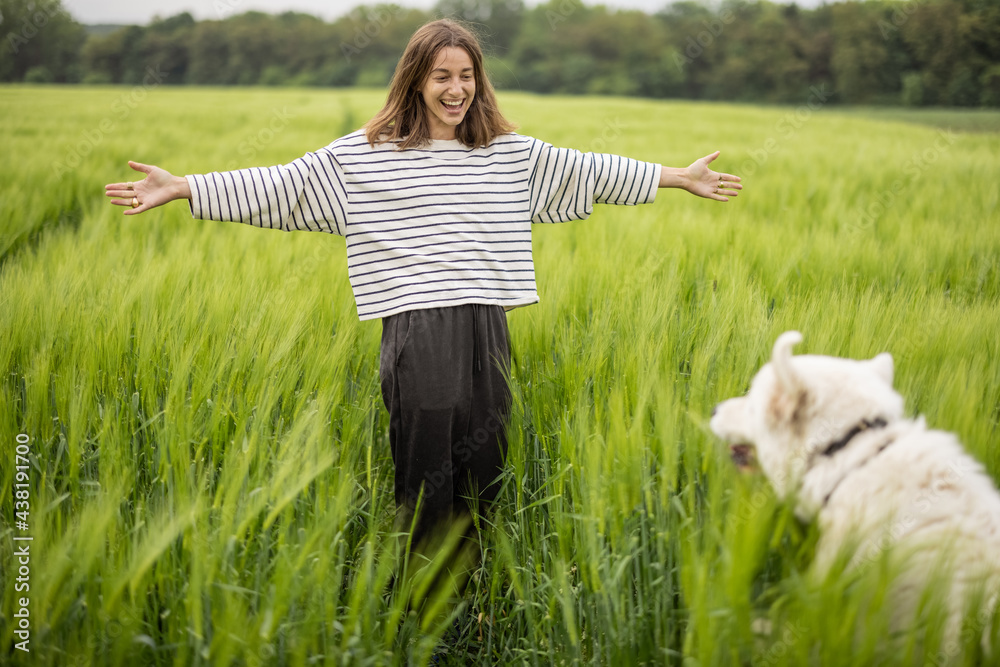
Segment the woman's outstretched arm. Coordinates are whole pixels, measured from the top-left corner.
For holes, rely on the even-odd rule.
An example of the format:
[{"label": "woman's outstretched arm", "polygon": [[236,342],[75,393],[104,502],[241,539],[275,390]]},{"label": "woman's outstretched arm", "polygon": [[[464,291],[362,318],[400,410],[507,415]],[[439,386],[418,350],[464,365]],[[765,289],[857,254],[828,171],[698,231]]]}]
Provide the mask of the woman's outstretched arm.
[{"label": "woman's outstretched arm", "polygon": [[736,197],[742,188],[740,177],[711,170],[708,165],[720,156],[721,152],[717,151],[709,155],[699,159],[686,168],[678,168],[662,167],[658,188],[680,188],[698,196],[724,202],[729,201],[728,197]]},{"label": "woman's outstretched arm", "polygon": [[105,195],[112,198],[111,204],[128,207],[124,213],[128,215],[138,214],[177,199],[191,199],[191,193],[188,181],[183,177],[174,176],[165,170],[155,166],[129,161],[129,167],[146,175],[143,179],[132,182],[106,184]]},{"label": "woman's outstretched arm", "polygon": [[158,167],[129,161],[130,167],[147,175],[141,182],[107,184],[105,190],[113,204],[127,207],[126,214],[140,213],[176,199],[187,199],[192,216],[197,219],[238,222],[258,227],[291,231],[320,231],[343,235],[346,226],[348,197],[343,185],[343,173],[332,150],[328,147],[301,157],[286,165],[252,168],[177,177]]}]

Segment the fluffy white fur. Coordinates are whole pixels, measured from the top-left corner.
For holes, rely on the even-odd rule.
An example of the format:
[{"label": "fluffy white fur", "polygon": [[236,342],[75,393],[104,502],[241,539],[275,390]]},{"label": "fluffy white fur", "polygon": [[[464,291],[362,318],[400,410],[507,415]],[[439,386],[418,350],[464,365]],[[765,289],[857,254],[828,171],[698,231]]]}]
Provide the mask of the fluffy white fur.
[{"label": "fluffy white fur", "polygon": [[[711,430],[729,444],[738,463],[751,445],[761,469],[780,496],[792,499],[800,520],[818,521],[820,536],[816,551],[815,574],[823,577],[848,549],[850,568],[878,562],[887,549],[900,557],[901,573],[892,586],[895,626],[911,621],[930,576],[943,576],[950,621],[947,632],[953,639],[973,594],[985,584],[986,613],[995,606],[1000,583],[1000,495],[981,465],[970,457],[953,434],[927,429],[923,419],[905,419],[903,398],[893,389],[893,358],[887,353],[861,361],[813,355],[792,356],[792,347],[803,339],[794,331],[783,333],[774,345],[771,361],[758,372],[747,395],[720,403],[712,414]],[[844,440],[855,429],[857,434]]]}]

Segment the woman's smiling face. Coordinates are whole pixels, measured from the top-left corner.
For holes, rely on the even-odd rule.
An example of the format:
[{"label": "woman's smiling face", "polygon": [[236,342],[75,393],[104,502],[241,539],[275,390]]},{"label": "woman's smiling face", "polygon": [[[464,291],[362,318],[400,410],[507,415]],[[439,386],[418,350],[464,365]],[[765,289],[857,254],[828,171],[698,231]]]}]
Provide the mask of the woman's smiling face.
[{"label": "woman's smiling face", "polygon": [[456,138],[456,127],[462,122],[475,96],[476,84],[472,59],[466,51],[459,47],[443,47],[439,53],[434,65],[420,91],[426,107],[427,119],[431,140],[452,140]]}]

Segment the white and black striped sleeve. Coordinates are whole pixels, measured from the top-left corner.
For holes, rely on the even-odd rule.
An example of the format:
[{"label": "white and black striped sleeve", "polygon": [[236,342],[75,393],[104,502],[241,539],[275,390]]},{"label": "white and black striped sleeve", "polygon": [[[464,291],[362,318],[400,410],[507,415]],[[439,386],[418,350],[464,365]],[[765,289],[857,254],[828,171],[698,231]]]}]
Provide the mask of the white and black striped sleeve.
[{"label": "white and black striped sleeve", "polygon": [[314,153],[310,153],[286,165],[187,176],[192,195],[190,204],[193,217],[201,219],[247,223],[257,227],[279,229],[286,231],[319,231],[343,235],[347,220],[347,198],[341,169],[335,158],[327,148]]},{"label": "white and black striped sleeve", "polygon": [[556,222],[584,219],[592,213],[594,203],[634,205],[654,202],[660,174],[660,165],[614,155],[581,152],[573,149],[557,148],[535,139],[532,149],[532,157],[536,157],[530,185],[531,220],[535,223]]}]

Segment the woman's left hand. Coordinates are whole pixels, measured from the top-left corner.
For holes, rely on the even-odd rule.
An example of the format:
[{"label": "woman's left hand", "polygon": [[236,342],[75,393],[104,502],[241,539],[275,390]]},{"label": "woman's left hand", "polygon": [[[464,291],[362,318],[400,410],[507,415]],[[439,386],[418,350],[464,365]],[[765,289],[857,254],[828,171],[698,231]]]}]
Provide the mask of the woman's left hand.
[{"label": "woman's left hand", "polygon": [[727,202],[728,198],[737,196],[742,188],[740,177],[729,174],[714,171],[707,166],[720,156],[721,152],[717,151],[697,160],[684,170],[688,182],[686,189],[693,194],[718,201]]},{"label": "woman's left hand", "polygon": [[191,199],[190,189],[186,178],[174,176],[165,170],[154,165],[148,165],[129,160],[129,167],[146,175],[142,180],[131,182],[106,184],[105,195],[113,198],[110,203],[120,206],[129,207],[124,211],[125,215],[135,215],[177,199]]}]

